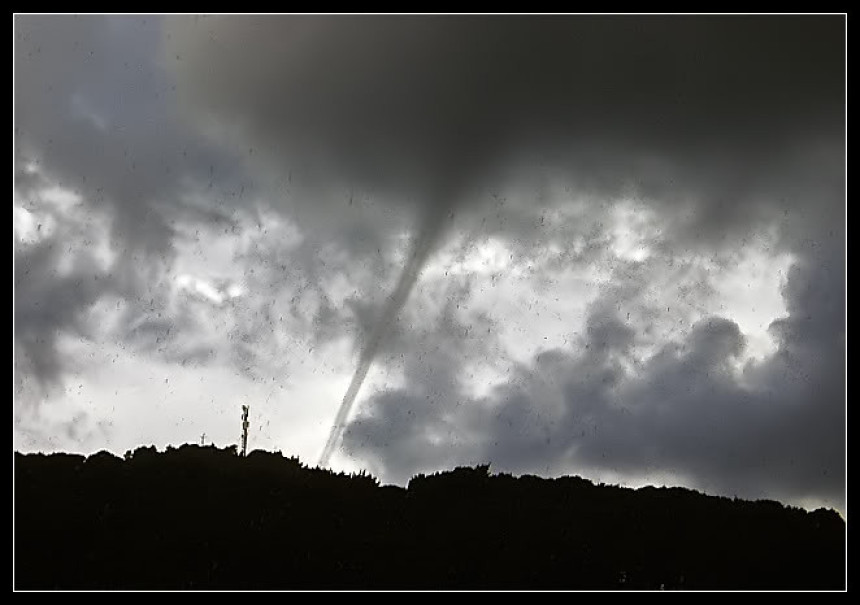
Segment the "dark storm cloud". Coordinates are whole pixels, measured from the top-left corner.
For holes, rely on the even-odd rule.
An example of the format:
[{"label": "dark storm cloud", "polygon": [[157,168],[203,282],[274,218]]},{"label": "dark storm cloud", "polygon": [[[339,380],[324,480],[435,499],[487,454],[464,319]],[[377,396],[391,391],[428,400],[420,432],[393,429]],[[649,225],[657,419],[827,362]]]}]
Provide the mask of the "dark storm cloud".
[{"label": "dark storm cloud", "polygon": [[[694,216],[678,225],[695,242],[741,227],[749,229],[776,212],[804,208],[807,198],[790,185],[774,190],[785,174],[819,174],[819,180],[841,180],[844,44],[840,17],[178,17],[163,29],[161,19],[146,17],[20,17],[16,19],[15,88],[17,146],[22,154],[35,155],[45,169],[85,195],[89,204],[108,204],[123,240],[161,253],[171,248],[171,231],[161,209],[175,203],[185,177],[213,187],[227,205],[249,196],[240,177],[241,158],[262,157],[279,171],[278,192],[296,214],[315,217],[310,224],[343,223],[337,238],[345,248],[373,252],[385,233],[410,227],[367,203],[367,196],[393,199],[426,217],[467,196],[457,188],[503,180],[511,167],[540,161],[563,173],[580,190],[604,196],[632,190],[650,198],[690,203]],[[235,124],[247,137],[217,151],[200,138],[176,105],[177,98],[191,99],[191,117],[224,130]],[[518,196],[491,226],[527,238],[518,228],[529,219],[516,206],[535,202],[534,196]],[[301,180],[343,184],[335,207],[320,202],[327,196],[302,194]],[[821,151],[811,155],[808,147],[816,140]]]},{"label": "dark storm cloud", "polygon": [[238,128],[278,169],[327,182],[337,181],[400,194],[399,202],[422,204],[419,216],[448,209],[467,185],[483,184],[513,162],[544,160],[557,164],[583,188],[606,195],[632,187],[653,198],[706,198],[701,224],[721,228],[757,216],[748,195],[788,150],[815,137],[840,134],[843,122],[844,60],[843,19],[834,17],[275,17],[185,17],[170,23],[167,56],[180,74],[181,90],[198,110]]}]

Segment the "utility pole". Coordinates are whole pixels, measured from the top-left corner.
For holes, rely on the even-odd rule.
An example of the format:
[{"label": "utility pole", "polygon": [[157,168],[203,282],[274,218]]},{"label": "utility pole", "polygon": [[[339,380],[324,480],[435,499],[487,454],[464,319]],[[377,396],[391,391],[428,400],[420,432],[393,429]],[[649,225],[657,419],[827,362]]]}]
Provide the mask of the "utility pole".
[{"label": "utility pole", "polygon": [[242,439],[241,456],[244,457],[246,456],[247,446],[247,441],[249,421],[248,422],[249,409],[249,405],[242,405]]},{"label": "utility pole", "polygon": [[201,443],[200,441],[201,446],[204,446],[205,444],[205,435],[206,437],[205,431],[201,436]]}]

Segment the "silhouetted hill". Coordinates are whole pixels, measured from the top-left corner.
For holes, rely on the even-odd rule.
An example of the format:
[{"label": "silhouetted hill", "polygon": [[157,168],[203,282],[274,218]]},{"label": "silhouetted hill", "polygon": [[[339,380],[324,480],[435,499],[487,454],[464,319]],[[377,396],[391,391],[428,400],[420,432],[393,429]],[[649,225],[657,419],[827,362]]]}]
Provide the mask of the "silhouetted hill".
[{"label": "silhouetted hill", "polygon": [[67,454],[15,454],[15,588],[185,588],[189,589],[322,588],[527,588],[844,589],[845,523],[836,512],[820,509],[811,513],[770,501],[751,502],[704,495],[687,489],[643,488],[638,490],[595,484],[578,477],[547,479],[490,474],[487,465],[413,478],[407,489],[381,486],[371,476],[338,474],[305,467],[296,459],[259,451],[241,459],[234,450],[186,445],[160,454],[153,448],[141,448],[121,459],[104,452],[86,458]]}]

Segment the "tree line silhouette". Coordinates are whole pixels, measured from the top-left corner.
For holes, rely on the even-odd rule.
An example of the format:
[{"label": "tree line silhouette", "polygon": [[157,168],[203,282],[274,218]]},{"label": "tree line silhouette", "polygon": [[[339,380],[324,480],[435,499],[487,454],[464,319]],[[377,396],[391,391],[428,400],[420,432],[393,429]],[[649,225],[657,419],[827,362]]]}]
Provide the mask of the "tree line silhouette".
[{"label": "tree line silhouette", "polygon": [[487,465],[413,477],[407,488],[381,485],[372,475],[338,473],[305,466],[298,459],[260,450],[241,458],[235,449],[185,445],[160,453],[153,447],[142,447],[119,458],[104,451],[88,457],[68,454],[15,454],[14,582],[17,589],[304,589],[371,588],[390,589],[841,589],[845,587],[845,522],[835,511],[822,509],[810,512],[771,501],[748,501],[705,495],[685,488],[627,488],[593,483],[580,477],[544,478],[491,473]]}]

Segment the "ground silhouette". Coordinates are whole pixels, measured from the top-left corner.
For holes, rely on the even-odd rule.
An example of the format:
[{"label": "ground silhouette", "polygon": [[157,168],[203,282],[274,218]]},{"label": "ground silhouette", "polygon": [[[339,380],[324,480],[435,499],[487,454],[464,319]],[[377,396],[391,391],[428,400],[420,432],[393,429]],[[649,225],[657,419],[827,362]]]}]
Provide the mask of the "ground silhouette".
[{"label": "ground silhouette", "polygon": [[594,483],[578,477],[547,479],[530,476],[492,475],[486,465],[413,478],[406,489],[383,485],[367,474],[346,475],[304,466],[296,459],[261,451],[238,457],[235,449],[186,445],[160,453],[153,447],[140,448],[120,458],[105,452],[86,457],[68,454],[15,454],[14,584],[17,589],[331,589],[343,588],[588,589],[839,589],[845,588],[845,522],[834,510],[809,512],[772,501],[748,501],[710,496],[683,488],[624,488]]}]

